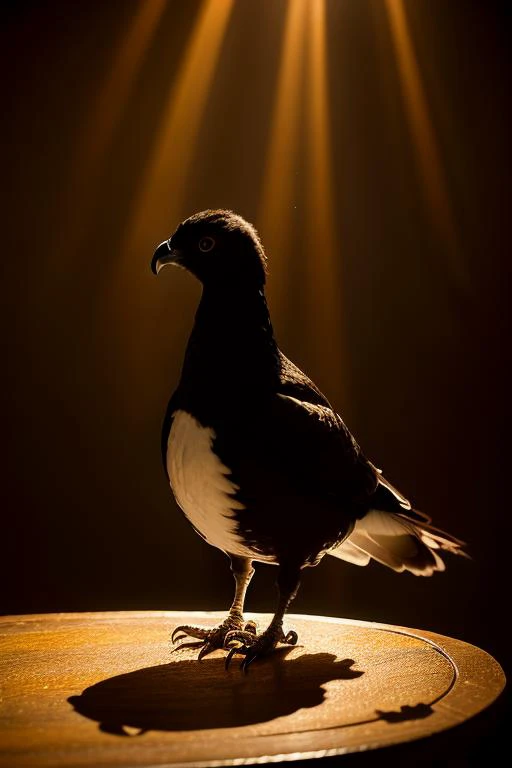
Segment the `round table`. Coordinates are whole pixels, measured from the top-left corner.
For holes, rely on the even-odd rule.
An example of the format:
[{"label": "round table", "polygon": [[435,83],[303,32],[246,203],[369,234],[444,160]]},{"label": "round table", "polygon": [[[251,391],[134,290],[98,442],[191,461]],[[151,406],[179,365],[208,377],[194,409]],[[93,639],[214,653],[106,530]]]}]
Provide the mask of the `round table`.
[{"label": "round table", "polygon": [[[503,689],[506,679],[498,663],[484,651],[461,641],[419,630],[328,617],[287,615],[284,630],[295,629],[299,636],[297,647],[280,647],[270,657],[254,662],[244,674],[236,658],[227,672],[224,667],[225,652],[218,650],[198,663],[195,650],[171,652],[170,633],[179,623],[213,626],[225,617],[218,612],[157,612],[152,611],[15,616],[0,618],[2,702],[1,706],[0,765],[10,768],[49,766],[209,766],[305,759],[368,750],[421,738],[460,724],[490,705]],[[247,614],[263,628],[272,617],[260,614]]]}]

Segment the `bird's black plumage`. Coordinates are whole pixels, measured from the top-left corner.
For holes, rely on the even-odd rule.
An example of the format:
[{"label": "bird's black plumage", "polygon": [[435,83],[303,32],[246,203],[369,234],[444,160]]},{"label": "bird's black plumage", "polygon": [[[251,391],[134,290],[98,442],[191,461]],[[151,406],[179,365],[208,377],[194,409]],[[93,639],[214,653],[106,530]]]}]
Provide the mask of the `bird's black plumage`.
[{"label": "bird's black plumage", "polygon": [[[280,351],[275,340],[265,298],[266,256],[255,229],[243,219],[230,211],[206,211],[188,218],[156,251],[151,265],[156,273],[166,263],[178,264],[194,274],[204,286],[186,353],[180,382],[168,406],[162,434],[162,452],[167,473],[177,499],[198,532],[230,556],[238,590],[228,618],[215,632],[189,627],[179,628],[196,639],[201,656],[217,647],[235,643],[231,652],[245,653],[245,664],[286,639],[282,632],[282,616],[298,588],[301,568],[318,563],[326,552],[361,565],[372,557],[392,568],[427,575],[444,568],[439,549],[461,552],[459,541],[431,527],[429,519],[412,510],[408,502],[365,457],[352,435],[315,384]],[[252,560],[278,564],[280,600],[272,625],[261,635],[255,637],[252,626],[243,630],[243,598],[252,573]]]}]

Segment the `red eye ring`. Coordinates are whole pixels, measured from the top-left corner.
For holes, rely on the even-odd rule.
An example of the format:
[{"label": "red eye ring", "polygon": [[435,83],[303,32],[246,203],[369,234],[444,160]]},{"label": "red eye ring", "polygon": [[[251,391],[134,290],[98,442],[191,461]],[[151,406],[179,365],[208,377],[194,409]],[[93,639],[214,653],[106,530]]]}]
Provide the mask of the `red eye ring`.
[{"label": "red eye ring", "polygon": [[213,249],[215,245],[215,240],[211,237],[207,236],[200,239],[198,245],[200,252],[208,252]]}]

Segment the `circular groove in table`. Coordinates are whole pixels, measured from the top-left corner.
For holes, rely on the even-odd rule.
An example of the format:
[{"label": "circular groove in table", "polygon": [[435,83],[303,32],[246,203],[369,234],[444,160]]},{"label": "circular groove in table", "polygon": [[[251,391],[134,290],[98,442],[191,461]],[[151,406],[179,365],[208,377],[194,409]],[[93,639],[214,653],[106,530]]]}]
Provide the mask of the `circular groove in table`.
[{"label": "circular groove in table", "polygon": [[[489,705],[504,687],[504,675],[497,662],[485,652],[463,642],[424,631],[323,617],[287,616],[286,627],[298,630],[300,646],[279,650],[269,659],[252,664],[247,675],[242,674],[236,661],[226,674],[223,651],[197,662],[193,651],[170,654],[169,634],[178,623],[216,624],[223,613],[119,612],[8,617],[0,618],[2,713],[0,725],[0,764],[11,767],[66,766],[173,766],[228,765],[305,758],[367,750],[420,738],[460,724]],[[263,627],[270,617],[250,615]]]}]

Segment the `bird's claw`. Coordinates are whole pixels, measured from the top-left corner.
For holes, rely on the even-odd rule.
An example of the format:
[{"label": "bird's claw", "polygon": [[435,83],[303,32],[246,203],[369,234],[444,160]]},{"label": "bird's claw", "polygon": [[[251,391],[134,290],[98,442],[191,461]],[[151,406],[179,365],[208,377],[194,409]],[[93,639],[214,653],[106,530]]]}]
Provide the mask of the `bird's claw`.
[{"label": "bird's claw", "polygon": [[247,672],[248,666],[256,659],[267,655],[274,650],[277,644],[281,643],[289,645],[295,645],[298,639],[298,635],[294,630],[290,630],[285,636],[281,629],[280,633],[266,631],[260,635],[256,635],[246,630],[245,631],[239,630],[234,630],[226,634],[225,643],[225,648],[229,649],[225,662],[225,668],[228,670],[234,655],[239,654],[244,656],[240,666],[242,671]]},{"label": "bird's claw", "polygon": [[180,625],[173,630],[170,641],[174,644],[188,637],[195,638],[197,641],[182,643],[174,648],[171,652],[173,653],[185,649],[200,648],[198,656],[199,661],[207,655],[215,650],[226,648],[226,638],[230,633],[239,631],[247,634],[248,638],[253,638],[256,634],[257,629],[254,621],[248,621],[244,626],[242,622],[232,617],[228,617],[220,626],[212,628],[208,628],[185,625]]}]

